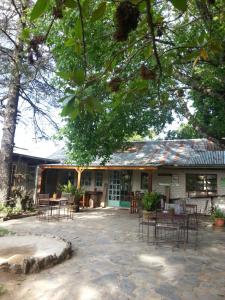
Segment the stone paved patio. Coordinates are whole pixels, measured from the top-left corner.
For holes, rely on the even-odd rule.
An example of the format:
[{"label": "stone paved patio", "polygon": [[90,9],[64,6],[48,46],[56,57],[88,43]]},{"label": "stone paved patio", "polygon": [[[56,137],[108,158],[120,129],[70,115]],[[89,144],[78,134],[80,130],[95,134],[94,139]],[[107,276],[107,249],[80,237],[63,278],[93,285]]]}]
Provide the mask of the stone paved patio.
[{"label": "stone paved patio", "polygon": [[114,300],[124,300],[128,299],[153,300],[159,299],[168,300],[193,300],[197,299],[208,300],[220,300],[225,299],[225,232],[214,231],[210,228],[200,230],[201,247],[196,251],[192,249],[183,250],[179,249],[172,251],[170,247],[160,247],[156,248],[140,241],[138,237],[137,215],[131,215],[125,210],[100,209],[76,214],[74,220],[67,220],[51,223],[39,221],[34,217],[10,221],[0,224],[6,228],[15,232],[22,233],[30,232],[38,234],[50,234],[59,236],[73,242],[74,254],[72,258],[59,265],[36,274],[25,276],[13,276],[6,273],[0,273],[0,281],[9,291],[0,299],[7,300],[47,300],[51,299],[58,300]]}]

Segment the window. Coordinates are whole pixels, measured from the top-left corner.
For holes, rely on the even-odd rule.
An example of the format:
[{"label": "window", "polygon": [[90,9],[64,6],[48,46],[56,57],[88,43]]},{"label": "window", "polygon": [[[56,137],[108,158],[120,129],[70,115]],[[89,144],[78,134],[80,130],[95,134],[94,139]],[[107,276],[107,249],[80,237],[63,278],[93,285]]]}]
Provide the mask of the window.
[{"label": "window", "polygon": [[148,189],[148,173],[146,173],[142,172],[141,175],[141,189],[146,190]]},{"label": "window", "polygon": [[81,176],[81,185],[84,186],[90,186],[91,184],[91,172],[87,171],[88,172],[83,172]]},{"label": "window", "polygon": [[97,187],[101,187],[103,183],[103,173],[99,171],[96,172],[95,180],[95,184]]},{"label": "window", "polygon": [[212,195],[217,193],[217,175],[211,174],[204,175],[196,174],[187,174],[186,177],[186,192],[190,195],[197,196]]}]

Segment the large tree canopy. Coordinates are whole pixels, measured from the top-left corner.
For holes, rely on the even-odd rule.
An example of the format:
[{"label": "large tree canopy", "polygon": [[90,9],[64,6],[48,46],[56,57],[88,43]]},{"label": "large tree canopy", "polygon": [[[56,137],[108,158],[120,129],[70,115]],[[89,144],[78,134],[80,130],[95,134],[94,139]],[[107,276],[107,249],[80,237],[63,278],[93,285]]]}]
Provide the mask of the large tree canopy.
[{"label": "large tree canopy", "polygon": [[223,143],[222,139],[225,135],[225,124],[223,120],[225,111],[225,67],[225,8],[223,0],[150,0],[111,1],[75,0],[52,0],[46,1],[38,0],[31,13],[31,20],[38,19],[40,33],[49,33],[47,41],[55,57],[60,78],[59,84],[64,86],[66,96],[63,100],[64,107],[62,114],[68,121],[63,133],[67,140],[72,159],[85,164],[98,155],[106,159],[113,151],[123,146],[130,136],[137,134],[144,136],[153,127],[156,133],[161,131],[167,123],[171,123],[176,115],[187,118],[194,128],[204,136]]}]

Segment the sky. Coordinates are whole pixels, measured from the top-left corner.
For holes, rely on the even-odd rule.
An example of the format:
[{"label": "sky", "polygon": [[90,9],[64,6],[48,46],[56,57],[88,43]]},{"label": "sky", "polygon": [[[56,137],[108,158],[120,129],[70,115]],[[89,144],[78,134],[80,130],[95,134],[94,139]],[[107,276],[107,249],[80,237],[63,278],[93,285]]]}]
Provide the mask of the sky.
[{"label": "sky", "polygon": [[[35,137],[32,124],[23,124],[19,123],[17,126],[15,138],[15,152],[40,157],[47,157],[62,147],[64,147],[62,143],[58,141],[48,140],[49,141],[43,140],[36,140]],[[0,141],[2,137],[2,126],[0,123]]]},{"label": "sky", "polygon": [[[59,141],[51,140],[36,140],[32,124],[27,124],[19,123],[17,126],[15,138],[15,152],[34,156],[41,157],[48,157],[55,152],[61,148],[64,147],[64,143]],[[178,129],[180,125],[179,120],[175,120],[171,125],[166,126],[165,131]],[[1,141],[2,133],[2,126],[0,123],[0,139]],[[157,137],[163,138],[166,134],[162,133]],[[48,132],[50,135],[53,134],[52,130]],[[47,132],[49,130],[47,126],[46,128]]]}]

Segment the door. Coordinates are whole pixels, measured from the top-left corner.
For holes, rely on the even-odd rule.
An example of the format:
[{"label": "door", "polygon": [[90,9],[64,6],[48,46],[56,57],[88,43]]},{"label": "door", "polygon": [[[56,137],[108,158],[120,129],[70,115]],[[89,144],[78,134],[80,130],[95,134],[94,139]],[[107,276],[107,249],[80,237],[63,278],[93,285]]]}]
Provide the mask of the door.
[{"label": "door", "polygon": [[110,171],[109,181],[108,198],[108,206],[117,207],[121,206],[120,205],[120,199],[121,181],[120,183],[121,177],[120,171],[112,171],[111,173]]},{"label": "door", "polygon": [[130,207],[131,193],[131,172],[127,171],[112,171],[110,174],[109,179],[108,200],[108,205],[114,207]]},{"label": "door", "polygon": [[121,174],[121,189],[120,202],[120,206],[123,207],[130,207],[131,197],[131,181],[132,171],[122,171]]}]

